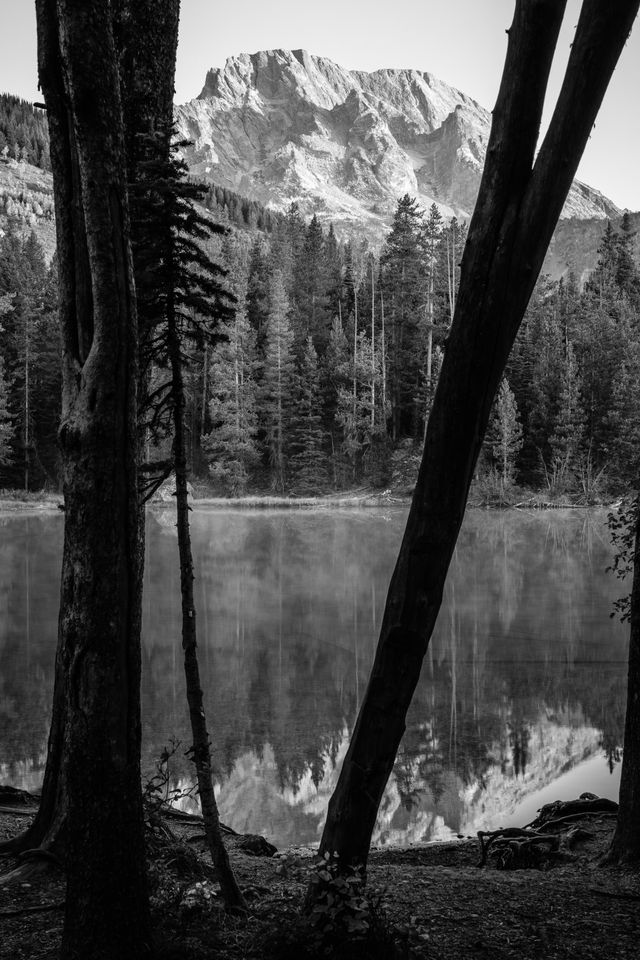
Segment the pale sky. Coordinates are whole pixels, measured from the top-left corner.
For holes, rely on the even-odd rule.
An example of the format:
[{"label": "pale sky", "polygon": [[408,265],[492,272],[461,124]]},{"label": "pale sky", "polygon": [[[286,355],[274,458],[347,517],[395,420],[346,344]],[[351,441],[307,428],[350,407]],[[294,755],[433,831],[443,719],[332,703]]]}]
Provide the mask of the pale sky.
[{"label": "pale sky", "polygon": [[[233,0],[224,4],[200,0],[183,0],[177,70],[177,99],[179,103],[199,95],[208,68],[223,65],[227,57],[271,48],[299,49],[330,58],[346,68],[366,70],[389,67],[425,70],[469,94],[490,110],[494,106],[506,49],[506,31],[512,19],[515,0],[319,0],[312,4],[297,0]],[[640,211],[640,26],[637,22],[630,40],[624,50],[578,172],[579,178],[602,192],[620,206]],[[37,98],[35,17],[33,0],[0,0],[3,48],[0,63],[0,89],[32,100]],[[547,100],[558,90],[580,6],[580,0],[570,0]]]}]

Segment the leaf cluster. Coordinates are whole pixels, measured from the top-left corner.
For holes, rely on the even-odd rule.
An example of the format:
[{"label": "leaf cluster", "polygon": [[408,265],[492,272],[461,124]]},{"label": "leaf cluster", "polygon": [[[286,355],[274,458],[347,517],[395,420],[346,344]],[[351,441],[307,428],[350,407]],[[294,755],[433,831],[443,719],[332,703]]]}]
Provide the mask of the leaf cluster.
[{"label": "leaf cluster", "polygon": [[[637,523],[639,505],[637,496],[629,494],[621,500],[617,507],[608,513],[607,522],[611,542],[615,551],[612,563],[605,569],[624,581],[633,572],[635,544],[635,535]],[[623,623],[630,620],[630,593],[614,601],[611,617],[618,616]]]},{"label": "leaf cluster", "polygon": [[173,738],[162,749],[160,756],[156,762],[153,774],[144,780],[142,786],[142,794],[146,820],[149,826],[153,829],[157,816],[163,808],[172,806],[181,799],[193,797],[197,789],[196,785],[186,788],[175,785],[174,778],[172,773],[171,762],[181,745],[181,741]]}]

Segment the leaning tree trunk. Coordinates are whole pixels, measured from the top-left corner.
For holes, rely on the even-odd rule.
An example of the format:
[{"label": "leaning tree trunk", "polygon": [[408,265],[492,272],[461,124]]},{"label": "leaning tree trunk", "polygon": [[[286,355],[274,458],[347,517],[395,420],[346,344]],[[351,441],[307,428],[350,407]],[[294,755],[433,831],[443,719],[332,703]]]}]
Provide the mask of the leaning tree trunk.
[{"label": "leaning tree trunk", "polygon": [[[140,134],[161,130],[165,133],[163,145],[168,158],[170,137],[166,132],[172,125],[175,64],[178,29],[179,0],[112,0],[111,6],[119,68],[125,125],[125,142],[127,173],[130,181],[136,179],[144,145]],[[64,760],[66,664],[59,650],[56,661],[52,714],[46,765],[38,813],[26,831],[0,845],[0,851],[20,853],[36,848],[55,854],[64,859],[68,801]],[[66,278],[71,286],[69,310],[76,309],[79,316],[89,315],[92,308],[91,277],[84,228],[79,172],[73,151],[57,149],[58,161],[65,175],[64,198],[59,186],[60,202],[57,209],[59,259],[74,263]],[[143,564],[144,538],[144,513],[139,511],[139,563]],[[55,17],[56,2],[40,4],[43,19],[49,9],[51,18]],[[16,880],[34,869],[32,860],[16,870]],[[138,398],[138,408],[145,406],[145,385],[143,381]],[[80,346],[83,356],[89,352],[90,340],[85,336]],[[149,324],[144,316],[140,334],[143,339]],[[57,94],[61,104],[65,101],[61,85]],[[50,106],[49,113],[50,121],[58,123]],[[61,136],[73,137],[72,133],[63,131]]]},{"label": "leaning tree trunk", "polygon": [[102,960],[144,957],[150,955],[150,928],[144,854],[140,767],[140,628],[141,572],[138,531],[136,388],[137,376],[137,322],[129,239],[124,134],[116,56],[109,0],[37,0],[39,76],[48,112],[57,224],[63,364],[63,408],[59,438],[64,476],[65,523],[56,683],[48,774],[53,785],[42,806],[55,819],[66,811],[67,894],[62,957]]},{"label": "leaning tree trunk", "polygon": [[194,573],[190,534],[186,450],[184,430],[185,414],[185,400],[180,342],[173,298],[170,290],[167,305],[167,342],[171,369],[174,431],[173,452],[176,480],[177,527],[179,549],[182,616],[182,640],[187,697],[193,741],[191,754],[196,770],[198,790],[207,842],[220,885],[226,908],[231,911],[246,911],[246,906],[232,870],[222,837],[218,810],[213,787],[211,752],[199,672],[197,648],[196,614],[193,589]]},{"label": "leaning tree trunk", "polygon": [[615,832],[611,847],[604,861],[607,865],[640,863],[640,496],[636,513],[633,581],[631,597],[629,658],[626,714],[618,815]]},{"label": "leaning tree trunk", "polygon": [[470,485],[493,402],[512,345],[541,266],[548,245],[608,83],[637,12],[640,0],[620,0],[613,11],[608,0],[584,0],[565,78],[549,129],[534,164],[534,158],[548,76],[565,6],[564,0],[518,0],[509,38],[505,68],[496,106],[479,195],[463,257],[459,294],[426,436],[422,461],[398,561],[391,581],[374,665],[337,786],[331,800],[319,853],[338,854],[340,866],[366,863],[377,812],[405,727],[406,715],[441,604],[446,575],[465,510]]}]

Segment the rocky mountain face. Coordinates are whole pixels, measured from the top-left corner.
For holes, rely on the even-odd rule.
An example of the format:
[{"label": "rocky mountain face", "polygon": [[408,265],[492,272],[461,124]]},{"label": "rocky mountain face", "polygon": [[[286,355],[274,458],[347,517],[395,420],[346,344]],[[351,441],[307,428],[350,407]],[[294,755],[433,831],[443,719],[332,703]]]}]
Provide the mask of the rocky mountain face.
[{"label": "rocky mountain face", "polygon": [[[230,58],[222,69],[209,70],[201,95],[175,110],[179,135],[194,142],[185,155],[192,174],[277,209],[286,209],[295,199],[306,216],[316,213],[323,224],[334,223],[339,236],[368,236],[378,244],[386,233],[398,198],[406,193],[416,197],[425,209],[435,201],[444,215],[468,219],[475,203],[490,127],[490,113],[474,100],[427,73],[410,70],[348,71],[328,60],[299,51],[276,50]],[[576,181],[569,195],[543,269],[556,279],[571,268],[582,282],[595,265],[597,248],[607,217],[617,222],[621,211],[598,191]],[[25,163],[0,158],[0,232],[11,222],[24,236],[34,229],[50,259],[55,245],[51,174]]]},{"label": "rocky mountain face", "polygon": [[[322,222],[333,222],[340,236],[358,231],[378,240],[384,235],[398,198],[408,192],[427,208],[435,201],[444,216],[468,219],[475,205],[490,128],[491,114],[477,102],[428,73],[412,70],[349,71],[326,59],[300,51],[273,50],[228,59],[223,69],[210,69],[200,96],[177,109],[176,118],[181,136],[194,142],[185,155],[191,169],[196,175],[282,210],[296,200],[305,215],[316,213]],[[563,217],[585,219],[616,218],[621,212],[599,192],[576,180],[565,205]]]}]

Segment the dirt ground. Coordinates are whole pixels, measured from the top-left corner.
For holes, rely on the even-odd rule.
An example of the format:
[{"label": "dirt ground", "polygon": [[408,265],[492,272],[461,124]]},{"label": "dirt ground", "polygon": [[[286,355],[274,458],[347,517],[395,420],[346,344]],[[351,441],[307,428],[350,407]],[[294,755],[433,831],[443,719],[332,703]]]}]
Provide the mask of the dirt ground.
[{"label": "dirt ground", "polygon": [[[640,872],[600,867],[599,862],[610,841],[615,818],[607,815],[590,817],[581,824],[590,835],[570,851],[560,853],[539,869],[499,870],[490,857],[488,865],[479,869],[479,843],[473,840],[371,851],[368,889],[374,898],[380,897],[380,909],[399,949],[396,955],[434,960],[466,960],[477,957],[492,960],[628,960],[639,957],[640,925]],[[232,862],[249,907],[248,918],[226,917],[218,901],[215,884],[199,873],[194,851],[206,861],[199,823],[170,823],[176,841],[155,853],[150,865],[153,913],[160,957],[230,960],[281,956],[269,948],[271,934],[296,926],[312,860],[310,850],[292,850],[269,857],[251,855],[239,849],[240,840],[229,839]],[[0,959],[5,960],[48,960],[57,956],[63,920],[64,876],[55,870],[17,884],[2,883],[14,861],[0,859]],[[0,839],[14,835],[28,822],[27,817],[0,812]]]}]

